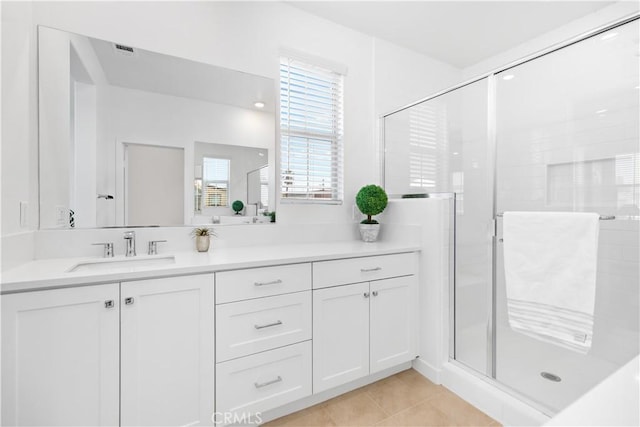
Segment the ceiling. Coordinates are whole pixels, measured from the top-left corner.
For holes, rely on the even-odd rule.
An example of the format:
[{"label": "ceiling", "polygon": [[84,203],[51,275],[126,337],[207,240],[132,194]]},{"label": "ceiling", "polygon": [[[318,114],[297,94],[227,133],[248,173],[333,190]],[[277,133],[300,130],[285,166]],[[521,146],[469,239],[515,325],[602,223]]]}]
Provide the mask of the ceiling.
[{"label": "ceiling", "polygon": [[261,100],[265,105],[262,111],[275,112],[275,98],[274,81],[268,78],[144,50],[133,47],[134,53],[129,55],[117,50],[114,43],[91,38],[90,42],[101,65],[107,80],[111,85],[181,97],[196,99],[248,109],[254,109],[254,102]]},{"label": "ceiling", "polygon": [[460,68],[465,68],[595,11],[615,3],[615,1],[559,1],[555,0],[537,1],[442,1],[291,1],[287,3],[310,13],[366,34],[397,44]]}]

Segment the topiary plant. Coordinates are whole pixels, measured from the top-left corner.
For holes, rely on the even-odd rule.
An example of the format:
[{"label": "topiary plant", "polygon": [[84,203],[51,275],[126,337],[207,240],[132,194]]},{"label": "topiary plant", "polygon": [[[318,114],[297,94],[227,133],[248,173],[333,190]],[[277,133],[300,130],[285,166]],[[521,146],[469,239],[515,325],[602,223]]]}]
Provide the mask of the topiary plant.
[{"label": "topiary plant", "polygon": [[376,185],[369,185],[362,187],[356,196],[356,203],[359,209],[363,214],[367,215],[367,219],[361,221],[361,224],[378,224],[377,220],[372,220],[372,216],[381,213],[386,208],[388,201],[387,195],[384,189]]},{"label": "topiary plant", "polygon": [[193,229],[191,233],[194,237],[203,236],[216,236],[215,232],[211,229],[207,227],[198,227]]},{"label": "topiary plant", "polygon": [[243,210],[244,206],[244,204],[242,201],[238,200],[237,200],[232,203],[232,209],[237,213],[235,214],[239,214],[239,212]]}]

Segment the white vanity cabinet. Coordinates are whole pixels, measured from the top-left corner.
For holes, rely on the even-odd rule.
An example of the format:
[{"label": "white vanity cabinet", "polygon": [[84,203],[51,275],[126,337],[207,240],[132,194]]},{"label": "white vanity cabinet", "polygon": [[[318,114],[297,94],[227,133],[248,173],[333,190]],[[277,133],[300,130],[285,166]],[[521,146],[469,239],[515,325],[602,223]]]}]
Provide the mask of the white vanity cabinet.
[{"label": "white vanity cabinet", "polygon": [[247,269],[216,273],[216,413],[220,424],[238,423],[247,425],[257,413],[269,410],[308,396],[312,394],[312,340],[311,263]]},{"label": "white vanity cabinet", "polygon": [[126,282],[121,285],[121,424],[135,426],[211,425],[214,406],[214,282],[212,274],[206,274]]},{"label": "white vanity cabinet", "polygon": [[[417,354],[417,302],[416,263],[415,253],[403,254],[321,262],[314,263],[313,318],[313,392],[317,393],[414,359]],[[360,283],[346,284],[341,272],[350,280],[370,279]]]},{"label": "white vanity cabinet", "polygon": [[92,286],[2,295],[2,426],[43,425],[119,425],[119,283]]},{"label": "white vanity cabinet", "polygon": [[2,425],[210,425],[214,407],[213,384],[213,339],[214,327],[213,274],[196,275],[10,294],[2,296]]}]

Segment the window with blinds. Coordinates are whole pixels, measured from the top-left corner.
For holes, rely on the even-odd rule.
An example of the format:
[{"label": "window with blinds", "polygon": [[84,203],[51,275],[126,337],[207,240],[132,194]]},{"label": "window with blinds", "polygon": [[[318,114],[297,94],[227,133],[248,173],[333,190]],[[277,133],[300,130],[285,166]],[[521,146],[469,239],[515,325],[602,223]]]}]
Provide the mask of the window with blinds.
[{"label": "window with blinds", "polygon": [[281,150],[280,173],[282,201],[304,201],[320,203],[338,203],[342,201],[343,153],[343,75],[339,73],[290,58],[282,57],[280,63],[280,110]]},{"label": "window with blinds", "polygon": [[211,158],[205,157],[203,160],[203,181],[202,196],[205,207],[217,207],[229,205],[229,185],[230,163],[230,159]]}]

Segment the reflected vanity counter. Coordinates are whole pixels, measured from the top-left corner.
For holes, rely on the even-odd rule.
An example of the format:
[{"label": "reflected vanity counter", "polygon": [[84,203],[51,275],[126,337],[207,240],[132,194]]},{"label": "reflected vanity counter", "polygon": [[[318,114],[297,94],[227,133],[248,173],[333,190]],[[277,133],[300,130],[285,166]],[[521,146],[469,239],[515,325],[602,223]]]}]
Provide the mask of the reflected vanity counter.
[{"label": "reflected vanity counter", "polygon": [[[83,285],[171,276],[196,274],[228,270],[346,258],[361,257],[419,251],[421,247],[417,244],[406,244],[387,242],[365,243],[358,241],[345,241],[343,242],[313,243],[225,248],[224,250],[200,253],[194,251],[170,253],[153,256],[139,255],[132,260],[141,264],[129,267],[107,268],[77,268],[77,266],[90,263],[97,263],[104,259],[97,257],[85,257],[44,259],[32,261],[2,273],[2,294],[42,289]],[[152,263],[153,257],[173,257],[174,262],[166,263]],[[107,261],[126,263],[127,259],[123,256],[117,256]],[[141,261],[150,259],[148,263]]]}]

